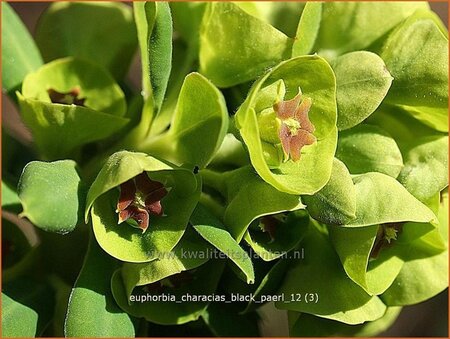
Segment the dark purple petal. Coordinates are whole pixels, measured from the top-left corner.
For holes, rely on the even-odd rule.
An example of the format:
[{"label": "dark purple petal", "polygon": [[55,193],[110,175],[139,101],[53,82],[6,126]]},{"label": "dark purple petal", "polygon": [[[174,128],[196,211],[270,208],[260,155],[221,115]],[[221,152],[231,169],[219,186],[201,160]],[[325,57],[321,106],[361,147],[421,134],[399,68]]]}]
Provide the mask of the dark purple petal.
[{"label": "dark purple petal", "polygon": [[309,119],[309,118],[308,114],[312,104],[312,100],[309,98],[304,98],[300,105],[298,107],[295,113],[295,118],[300,124],[302,129],[312,133],[315,131],[315,128]]},{"label": "dark purple petal", "polygon": [[290,153],[290,137],[291,139],[290,131],[287,125],[283,124],[282,124],[280,129],[279,136],[279,137],[281,141],[284,152],[289,155]]},{"label": "dark purple petal", "polygon": [[80,106],[84,106],[85,98],[79,98],[80,93],[80,89],[79,88],[75,88],[70,91],[65,93],[63,92],[59,92],[53,89],[48,89],[47,92],[49,96],[52,103],[66,104],[71,105],[69,104],[74,104]]},{"label": "dark purple petal", "polygon": [[149,194],[154,191],[155,191],[164,187],[163,184],[157,181],[154,181],[149,178],[146,172],[144,172],[135,177],[136,186],[138,190],[144,194],[144,196],[148,195]]},{"label": "dark purple petal", "polygon": [[117,212],[119,212],[125,209],[132,203],[135,198],[136,190],[135,184],[134,184],[133,180],[128,180],[128,181],[120,185],[120,194],[119,199],[117,205]]},{"label": "dark purple petal", "polygon": [[295,113],[298,106],[301,100],[302,95],[303,94],[299,93],[293,99],[285,101],[281,101],[277,103],[273,106],[274,111],[277,113],[277,117],[283,120],[295,117]]},{"label": "dark purple petal", "polygon": [[278,220],[275,218],[271,216],[263,216],[260,221],[263,227],[263,231],[268,233],[271,239],[274,240],[276,235],[276,232],[278,224]]},{"label": "dark purple petal", "polygon": [[294,162],[299,160],[301,155],[301,150],[305,145],[309,145],[313,144],[316,139],[312,134],[304,130],[300,129],[297,135],[291,137],[290,142],[290,155],[292,159]]},{"label": "dark purple petal", "polygon": [[134,219],[137,222],[138,226],[142,231],[144,233],[147,229],[149,225],[149,215],[147,211],[146,210],[133,205],[130,205],[127,210],[131,213],[130,218]]}]

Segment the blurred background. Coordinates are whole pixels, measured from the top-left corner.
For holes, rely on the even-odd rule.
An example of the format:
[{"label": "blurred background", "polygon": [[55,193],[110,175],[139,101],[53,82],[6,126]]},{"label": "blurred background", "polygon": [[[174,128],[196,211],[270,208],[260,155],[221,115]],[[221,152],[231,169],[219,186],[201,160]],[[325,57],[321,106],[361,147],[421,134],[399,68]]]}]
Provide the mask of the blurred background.
[{"label": "blurred background", "polygon": [[[449,311],[448,306],[449,302],[448,289],[432,299],[417,305],[407,307],[403,309],[399,317],[393,326],[388,330],[380,334],[379,337],[448,337],[448,315]],[[271,304],[264,305],[261,312],[262,320],[261,329],[263,335],[268,337],[281,336],[288,337],[287,318],[285,312],[278,310]],[[31,136],[20,121],[18,114],[6,95],[2,93],[2,122],[8,133],[28,145],[31,141]],[[34,35],[36,24],[40,15],[49,5],[49,3],[41,2],[11,2],[10,4],[22,19],[28,28],[31,34]],[[136,52],[135,58],[128,75],[129,82],[137,88],[140,86],[140,61]],[[448,2],[430,2],[430,6],[440,17],[448,28]]]}]

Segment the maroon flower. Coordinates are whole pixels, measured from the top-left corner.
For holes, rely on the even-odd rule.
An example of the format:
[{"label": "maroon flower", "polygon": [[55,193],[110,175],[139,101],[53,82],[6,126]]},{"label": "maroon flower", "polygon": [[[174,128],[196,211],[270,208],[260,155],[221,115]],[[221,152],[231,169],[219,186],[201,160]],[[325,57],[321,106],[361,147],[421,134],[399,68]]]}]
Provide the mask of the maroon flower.
[{"label": "maroon flower", "polygon": [[161,216],[163,213],[163,209],[161,204],[161,200],[168,192],[164,187],[162,183],[151,180],[145,172],[144,172],[120,185],[120,196],[117,205],[116,211],[119,215],[119,224],[129,219],[134,219],[143,233],[147,230],[150,222],[150,215]]},{"label": "maroon flower", "polygon": [[69,105],[73,104],[79,106],[84,106],[85,98],[79,98],[80,93],[80,89],[77,87],[70,90],[72,91],[66,92],[59,92],[53,89],[48,89],[47,91],[49,96],[52,103],[66,104]]},{"label": "maroon flower", "polygon": [[302,95],[300,91],[293,99],[277,103],[273,107],[278,117],[281,121],[281,127],[279,133],[280,138],[284,152],[294,161],[298,161],[300,159],[302,146],[309,145],[314,143],[316,139],[312,133],[315,131],[315,128],[309,119],[308,114],[312,104],[312,99],[304,97],[302,101]]}]

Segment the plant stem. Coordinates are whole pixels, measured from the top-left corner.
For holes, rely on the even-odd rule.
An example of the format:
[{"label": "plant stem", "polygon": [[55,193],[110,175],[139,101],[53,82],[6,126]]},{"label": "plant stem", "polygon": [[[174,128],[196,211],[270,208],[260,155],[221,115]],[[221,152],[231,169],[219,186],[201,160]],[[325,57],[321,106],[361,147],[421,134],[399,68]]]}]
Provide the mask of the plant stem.
[{"label": "plant stem", "polygon": [[214,189],[226,197],[226,182],[227,174],[225,173],[215,171],[208,169],[203,169],[199,172],[201,176],[203,184],[210,187]]}]

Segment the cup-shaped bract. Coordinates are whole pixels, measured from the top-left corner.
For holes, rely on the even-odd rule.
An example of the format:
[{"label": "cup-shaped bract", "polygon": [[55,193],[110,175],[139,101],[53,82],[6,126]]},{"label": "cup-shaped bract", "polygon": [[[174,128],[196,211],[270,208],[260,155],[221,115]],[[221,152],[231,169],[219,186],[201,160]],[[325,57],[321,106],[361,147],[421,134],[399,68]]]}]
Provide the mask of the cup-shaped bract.
[{"label": "cup-shaped bract", "polygon": [[94,234],[101,247],[112,256],[127,262],[148,262],[158,257],[160,253],[171,251],[181,239],[194,209],[197,204],[201,189],[201,184],[191,169],[175,167],[143,153],[122,151],[114,154],[109,158],[93,183],[88,193],[85,216],[87,221],[91,212]]},{"label": "cup-shaped bract", "polygon": [[214,84],[220,87],[228,87],[254,79],[264,72],[267,67],[271,67],[290,56],[293,40],[269,24],[247,13],[236,4],[229,2],[218,2],[208,4],[204,14],[200,32],[200,50],[199,55],[200,71],[212,80]]},{"label": "cup-shaped bract", "polygon": [[36,146],[43,157],[51,159],[65,157],[82,145],[107,138],[117,132],[127,124],[129,120],[124,117],[126,109],[125,95],[110,74],[100,67],[88,61],[72,58],[65,58],[56,60],[41,67],[35,72],[28,74],[23,83],[21,93],[17,93],[21,110],[21,115],[25,123],[32,133]]},{"label": "cup-shaped bract", "polygon": [[336,83],[334,74],[328,63],[321,57],[315,55],[294,58],[281,63],[267,73],[254,84],[247,98],[237,112],[235,121],[241,137],[248,150],[253,167],[264,180],[280,191],[293,194],[313,194],[322,188],[329,180],[337,141],[336,112]]}]

